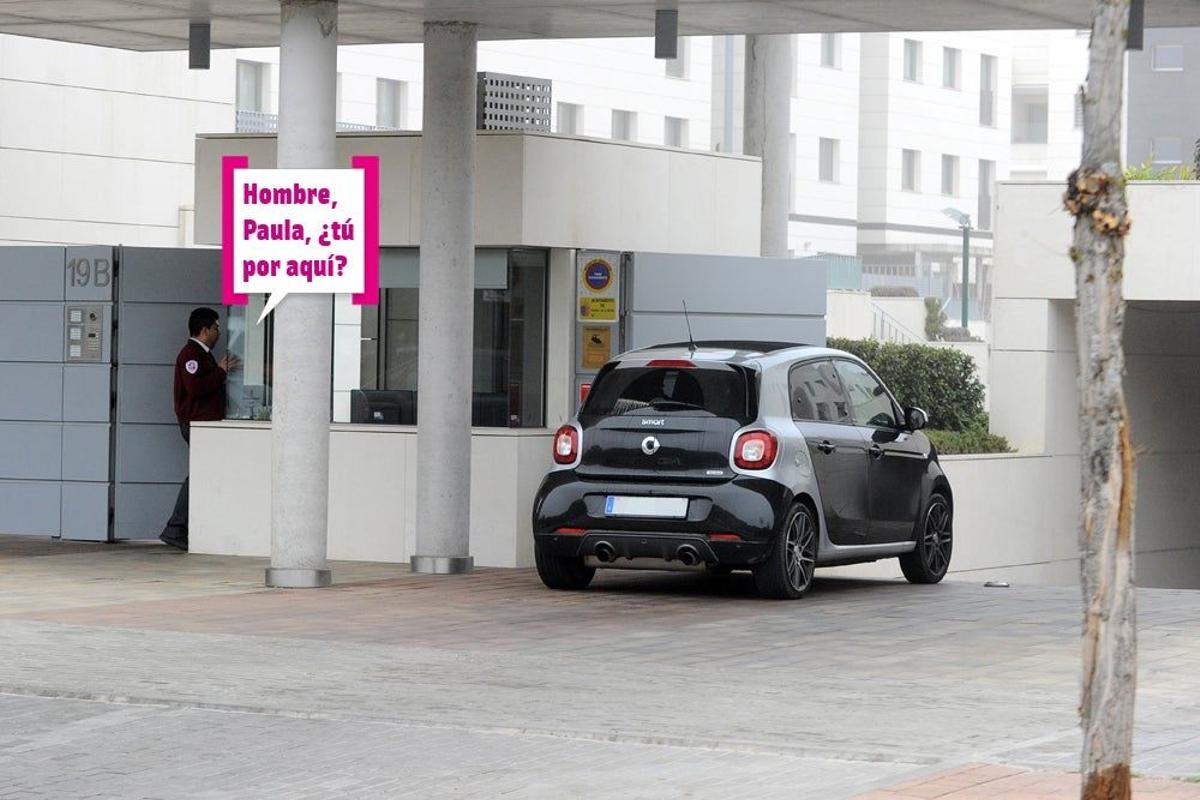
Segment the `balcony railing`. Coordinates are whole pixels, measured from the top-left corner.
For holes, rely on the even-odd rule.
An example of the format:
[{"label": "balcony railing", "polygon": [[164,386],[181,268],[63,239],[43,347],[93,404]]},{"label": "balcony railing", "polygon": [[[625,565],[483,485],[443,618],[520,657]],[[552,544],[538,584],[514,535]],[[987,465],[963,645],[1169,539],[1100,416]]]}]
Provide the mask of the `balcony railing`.
[{"label": "balcony railing", "polygon": [[[278,129],[278,115],[265,112],[236,109],[235,128],[236,133],[276,133]],[[335,124],[337,132],[361,132],[398,130],[388,127],[340,121]]]}]

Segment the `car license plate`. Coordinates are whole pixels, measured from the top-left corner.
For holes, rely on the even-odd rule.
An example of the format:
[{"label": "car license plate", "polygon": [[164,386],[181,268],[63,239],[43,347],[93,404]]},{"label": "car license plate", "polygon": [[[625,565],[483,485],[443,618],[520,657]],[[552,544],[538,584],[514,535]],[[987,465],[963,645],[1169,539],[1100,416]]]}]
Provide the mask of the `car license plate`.
[{"label": "car license plate", "polygon": [[607,496],[605,510],[606,516],[628,516],[674,518],[686,518],[688,507],[688,499],[671,497]]}]

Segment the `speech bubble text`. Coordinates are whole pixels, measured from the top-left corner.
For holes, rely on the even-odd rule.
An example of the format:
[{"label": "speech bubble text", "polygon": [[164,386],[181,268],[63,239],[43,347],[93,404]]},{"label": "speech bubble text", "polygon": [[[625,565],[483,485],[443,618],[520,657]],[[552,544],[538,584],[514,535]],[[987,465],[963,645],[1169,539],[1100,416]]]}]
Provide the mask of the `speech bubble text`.
[{"label": "speech bubble text", "polygon": [[[224,196],[224,276],[227,302],[244,302],[249,294],[269,294],[260,322],[290,293],[344,293],[354,295],[355,302],[375,302],[369,289],[377,286],[377,201],[367,196],[368,183],[377,191],[377,173],[365,168],[345,169],[248,169],[240,157],[226,157]],[[377,170],[377,160],[370,158],[370,166]]]}]

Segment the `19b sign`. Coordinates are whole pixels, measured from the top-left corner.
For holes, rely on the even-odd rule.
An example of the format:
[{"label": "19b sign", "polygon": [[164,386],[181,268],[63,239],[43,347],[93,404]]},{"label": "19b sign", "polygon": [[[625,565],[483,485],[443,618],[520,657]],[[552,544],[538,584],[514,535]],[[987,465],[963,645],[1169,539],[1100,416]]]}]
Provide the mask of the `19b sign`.
[{"label": "19b sign", "polygon": [[66,267],[71,287],[84,287],[93,286],[99,288],[104,288],[110,286],[112,280],[111,265],[108,259],[99,258],[95,259],[81,258],[73,258],[68,262]]}]

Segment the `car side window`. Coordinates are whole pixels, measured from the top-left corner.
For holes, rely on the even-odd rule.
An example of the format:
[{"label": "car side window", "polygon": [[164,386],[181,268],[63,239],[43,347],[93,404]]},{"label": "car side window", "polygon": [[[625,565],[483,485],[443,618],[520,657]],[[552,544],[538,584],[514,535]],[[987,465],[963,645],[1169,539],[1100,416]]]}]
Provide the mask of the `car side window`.
[{"label": "car side window", "polygon": [[842,360],[837,360],[837,371],[849,401],[851,412],[856,423],[861,426],[880,428],[897,428],[894,404],[883,385],[863,367],[853,362]]},{"label": "car side window", "polygon": [[789,393],[792,415],[795,420],[802,420],[844,423],[852,422],[848,403],[831,361],[813,361],[794,367],[789,374]]}]

